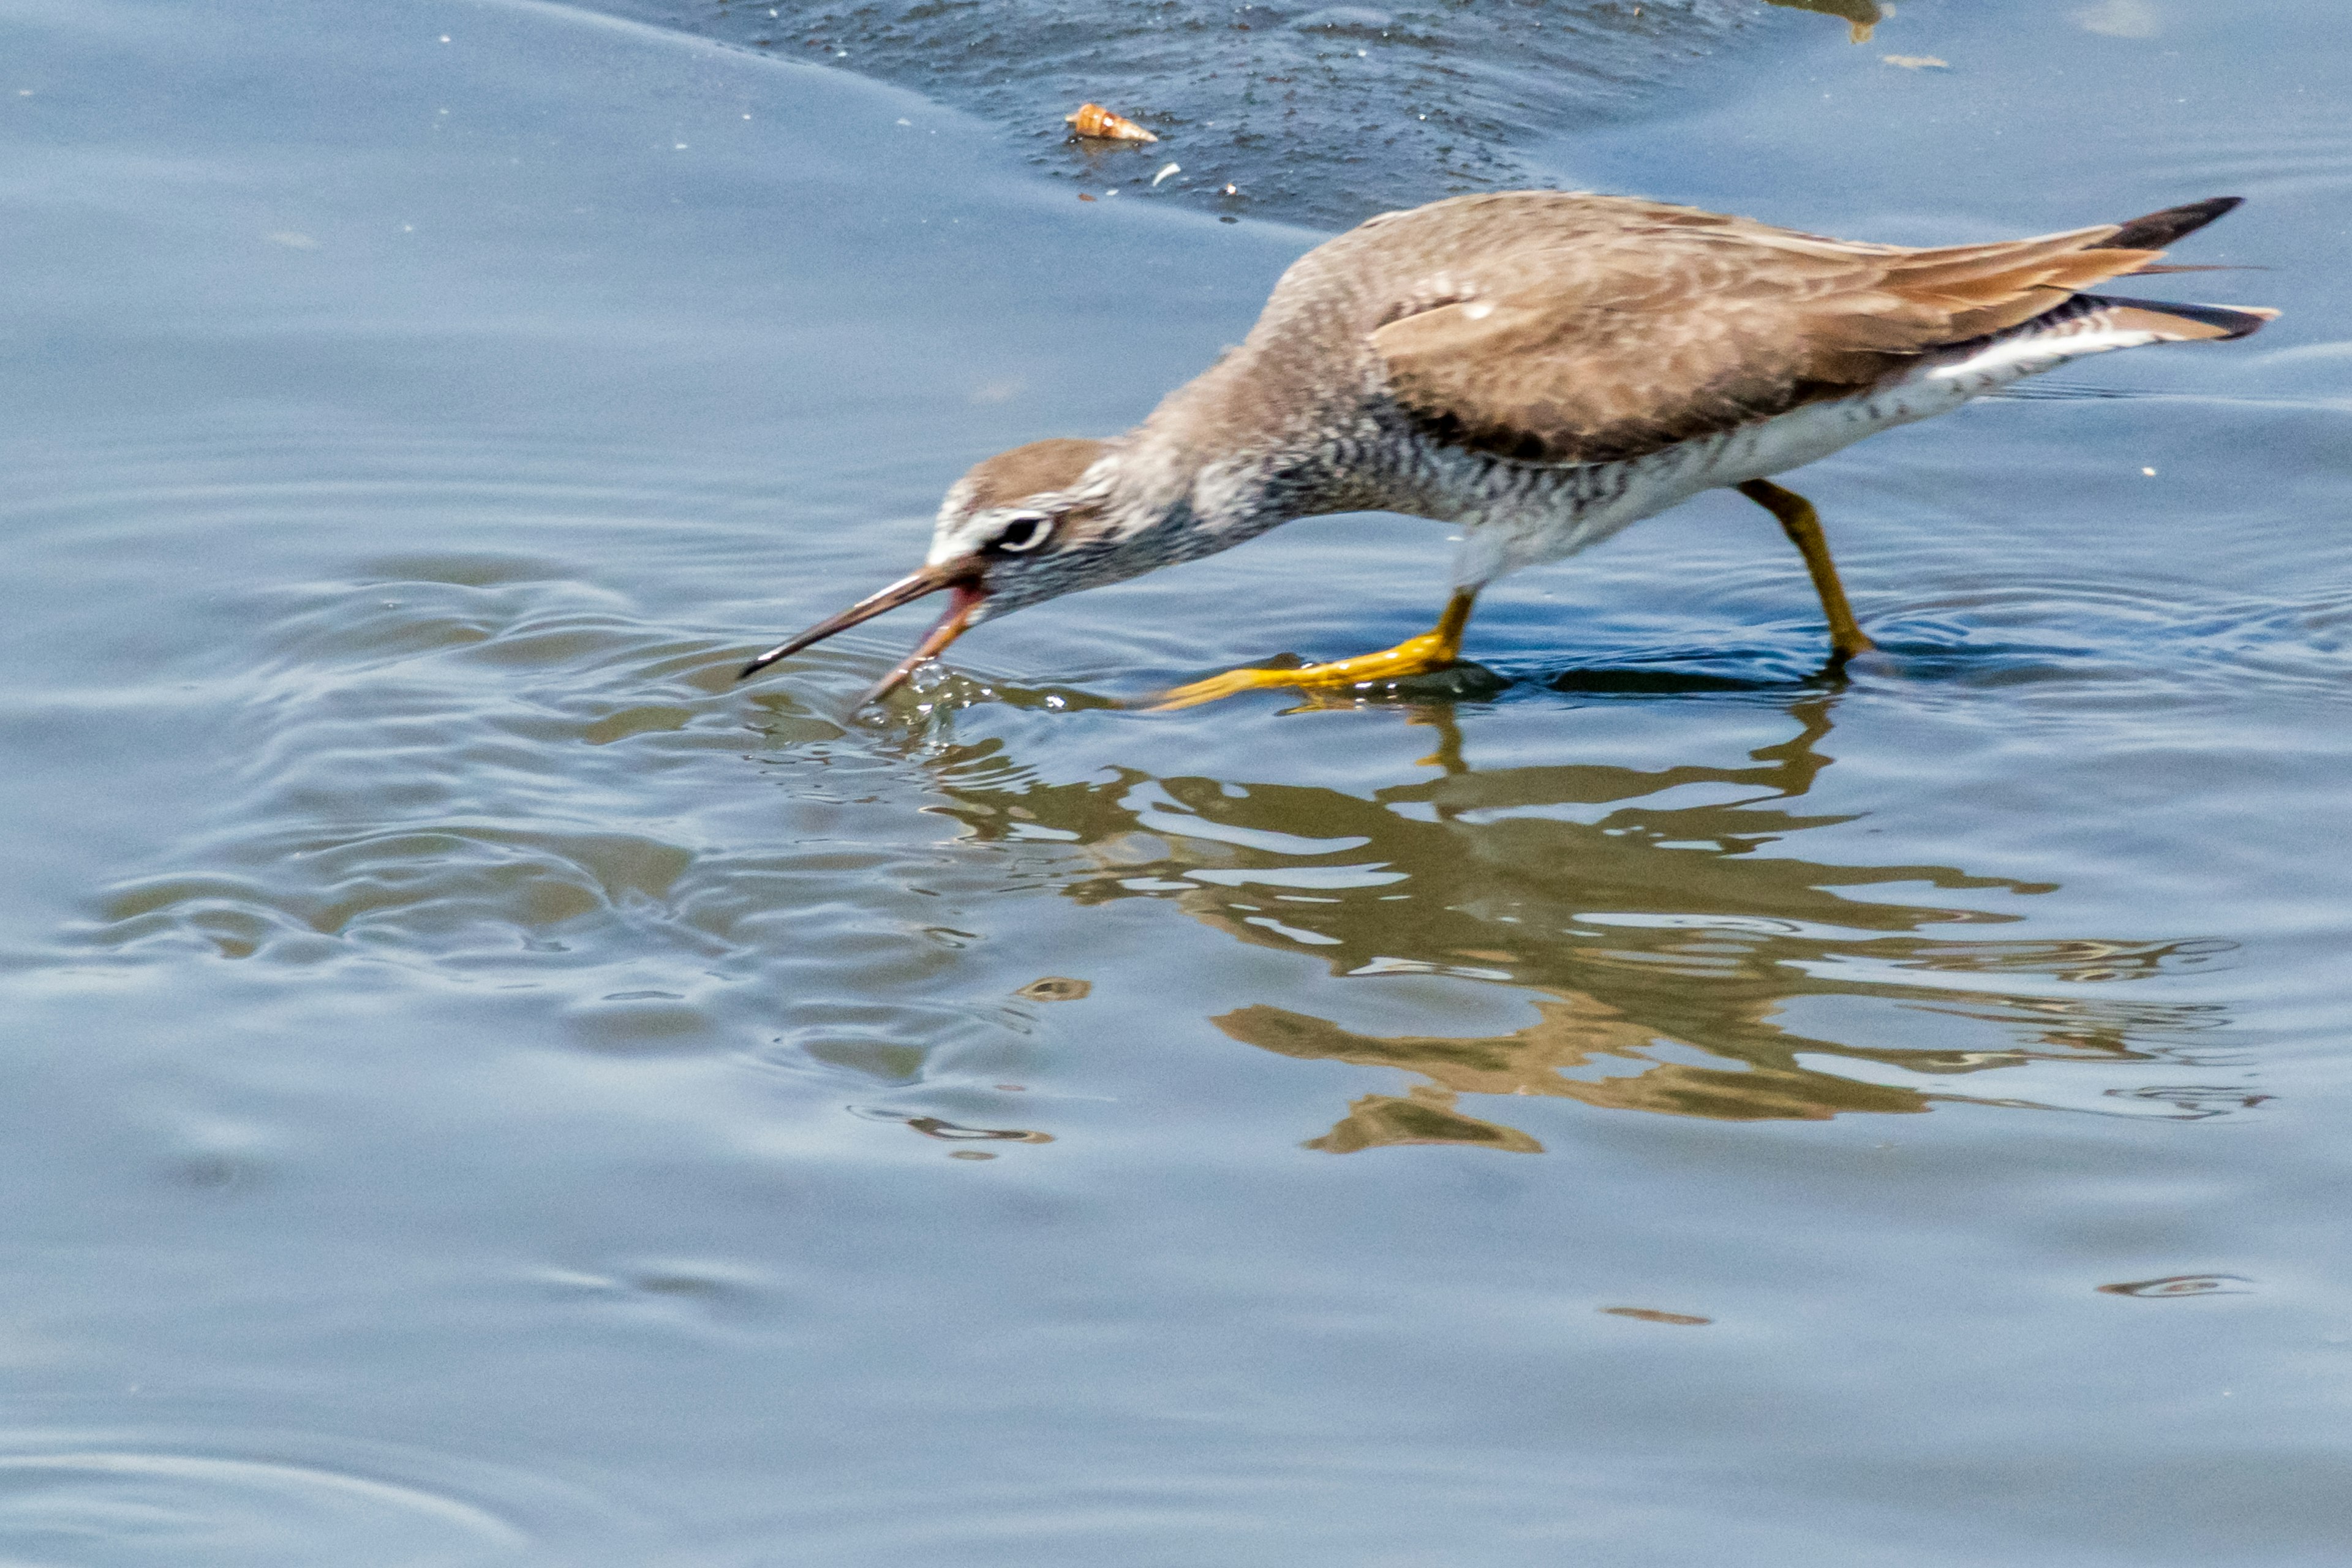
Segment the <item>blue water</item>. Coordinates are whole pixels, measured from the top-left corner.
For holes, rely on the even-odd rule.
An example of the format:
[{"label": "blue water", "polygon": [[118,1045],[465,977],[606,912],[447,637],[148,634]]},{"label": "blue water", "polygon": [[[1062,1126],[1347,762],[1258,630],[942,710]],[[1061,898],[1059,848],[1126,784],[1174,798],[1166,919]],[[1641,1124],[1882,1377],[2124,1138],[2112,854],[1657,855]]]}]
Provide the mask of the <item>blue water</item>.
[{"label": "blue water", "polygon": [[[0,1560],[28,1564],[2336,1564],[2352,1549],[2346,1163],[2352,378],[2340,265],[2352,145],[2337,110],[2352,44],[2326,5],[1910,3],[1859,45],[1838,17],[1724,5],[1525,8],[1583,40],[1592,89],[1516,79],[1507,27],[1391,15],[1398,91],[1448,68],[1493,132],[1465,163],[1414,135],[1340,155],[1328,129],[1378,93],[1316,100],[1300,151],[1207,139],[1261,176],[1248,201],[1097,175],[1055,136],[1066,81],[1145,111],[1159,67],[1099,41],[1027,78],[1019,43],[1061,13],[1013,7],[1002,37],[950,6],[917,18],[963,49],[784,58],[735,14],[632,19],[529,4],[63,5],[0,8],[0,243],[15,306],[0,322],[2,771],[0,996],[11,1092],[0,1099]],[[1334,519],[987,626],[883,712],[851,706],[920,630],[909,612],[736,687],[744,657],[906,569],[946,483],[997,447],[1123,427],[1245,330],[1272,279],[1361,193],[1409,200],[1483,178],[1629,188],[1867,238],[1954,241],[2076,226],[2218,193],[2251,198],[2182,257],[2262,268],[2156,281],[2288,313],[2249,343],[2111,357],[2053,388],[1877,438],[1806,473],[1879,654],[1824,683],[1818,606],[1768,518],[1713,496],[1482,602],[1468,675],[1391,703],[1311,710],[1279,693],[1162,716],[1107,704],[1239,661],[1360,653],[1424,627],[1443,589],[1444,531],[1402,519]],[[1214,101],[1209,52],[1160,72],[1170,100]],[[1146,158],[1198,160],[1178,115]]]}]

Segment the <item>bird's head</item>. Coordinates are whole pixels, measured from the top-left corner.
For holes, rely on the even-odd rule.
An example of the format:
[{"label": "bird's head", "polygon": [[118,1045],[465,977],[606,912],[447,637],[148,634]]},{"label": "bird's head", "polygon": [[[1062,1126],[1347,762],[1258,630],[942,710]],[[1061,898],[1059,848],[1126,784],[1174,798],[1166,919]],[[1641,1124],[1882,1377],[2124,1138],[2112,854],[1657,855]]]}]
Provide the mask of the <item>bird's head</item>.
[{"label": "bird's head", "polygon": [[988,618],[1125,574],[1103,570],[1112,540],[1104,511],[1105,486],[1088,486],[1087,473],[1108,448],[1099,440],[1057,438],[1039,441],[996,455],[975,466],[950,488],[940,510],[928,559],[920,568],[750,661],[738,677],[742,679],[835,634],[917,599],[943,591],[950,595],[948,609],[910,655],[867,694],[867,701],[886,694],[971,626]]}]

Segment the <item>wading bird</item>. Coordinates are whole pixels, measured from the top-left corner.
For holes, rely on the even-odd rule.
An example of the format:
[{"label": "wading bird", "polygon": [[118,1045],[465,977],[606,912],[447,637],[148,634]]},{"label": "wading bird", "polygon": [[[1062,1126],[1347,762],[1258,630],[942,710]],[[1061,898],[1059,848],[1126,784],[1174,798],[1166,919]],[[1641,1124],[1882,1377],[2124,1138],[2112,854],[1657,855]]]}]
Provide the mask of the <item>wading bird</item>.
[{"label": "wading bird", "polygon": [[1828,618],[1832,669],[1873,647],[1852,616],[1812,505],[1769,479],[1884,428],[1925,418],[2076,357],[2154,342],[2242,338],[2276,311],[2155,302],[2084,292],[2112,279],[2158,270],[2162,248],[2239,205],[2228,196],[2038,238],[1923,248],[1835,240],[1678,205],[1588,194],[1531,191],[1469,195],[1379,216],[1311,250],[1286,270],[1247,339],[1118,437],[1045,439],[987,458],[948,490],[924,566],[750,662],[745,678],[849,626],[935,592],[950,595],[946,615],[868,697],[881,697],[971,626],[1016,609],[1226,549],[1299,516],[1375,510],[1423,516],[1461,529],[1451,596],[1434,630],[1378,653],[1297,668],[1233,670],[1163,694],[1176,707],[1264,687],[1372,688],[1453,664],[1477,592],[1511,571],[1564,558],[1709,488],[1732,487],[1772,513],[1803,557]]}]

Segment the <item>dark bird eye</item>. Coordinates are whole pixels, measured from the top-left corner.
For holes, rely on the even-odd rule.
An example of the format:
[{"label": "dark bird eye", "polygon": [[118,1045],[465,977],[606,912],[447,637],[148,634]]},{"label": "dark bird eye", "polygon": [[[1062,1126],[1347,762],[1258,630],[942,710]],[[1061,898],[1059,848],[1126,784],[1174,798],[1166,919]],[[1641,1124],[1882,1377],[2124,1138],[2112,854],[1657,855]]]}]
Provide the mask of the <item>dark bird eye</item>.
[{"label": "dark bird eye", "polygon": [[1001,552],[1016,552],[1027,551],[1042,542],[1047,531],[1046,519],[1035,516],[1019,517],[1007,523],[992,542],[992,548]]}]

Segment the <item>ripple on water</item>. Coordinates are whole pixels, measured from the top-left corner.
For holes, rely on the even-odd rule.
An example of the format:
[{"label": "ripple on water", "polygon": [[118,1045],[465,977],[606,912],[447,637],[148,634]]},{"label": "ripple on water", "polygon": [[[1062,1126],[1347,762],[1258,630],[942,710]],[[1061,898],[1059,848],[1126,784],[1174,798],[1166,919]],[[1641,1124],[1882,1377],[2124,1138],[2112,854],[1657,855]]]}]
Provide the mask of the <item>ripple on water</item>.
[{"label": "ripple on water", "polygon": [[[429,448],[339,453],[355,469],[383,468],[336,485],[275,487],[264,499],[226,481],[205,488],[205,507],[184,521],[269,510],[363,521],[358,537],[400,534],[420,542],[401,555],[344,556],[328,530],[309,529],[306,546],[330,569],[301,573],[299,552],[243,596],[226,728],[191,772],[206,813],[165,862],[123,875],[100,896],[76,936],[83,950],[154,963],[202,956],[236,961],[251,973],[341,973],[355,965],[406,971],[414,979],[549,992],[562,1038],[605,1055],[734,1048],[756,1057],[806,1029],[836,1029],[826,990],[797,981],[876,962],[915,989],[953,946],[937,906],[891,888],[932,880],[938,824],[874,803],[875,786],[908,765],[867,737],[805,711],[789,692],[747,700],[732,685],[749,650],[673,621],[600,584],[595,553],[614,531],[629,531],[632,559],[667,551],[687,557],[683,571],[741,578],[728,552],[747,547],[722,528],[701,533],[671,527],[667,516],[690,504],[695,480],[667,467],[630,483],[583,484],[567,465],[530,451]],[[478,531],[481,519],[409,515],[462,488],[442,471],[485,464],[499,474],[499,528],[527,536],[539,518],[570,552],[429,547],[440,536]],[[790,747],[797,766],[782,779],[789,826],[748,766],[761,752]],[[222,456],[172,448],[124,456],[184,477]],[[805,662],[862,679],[858,653],[829,650]],[[909,1018],[876,1029],[877,1043],[907,1059]],[[919,1070],[923,1044],[910,1058],[882,1075],[897,1080]]]},{"label": "ripple on water", "polygon": [[2252,1281],[2241,1276],[2222,1274],[2169,1276],[2143,1280],[2104,1284],[2095,1288],[2101,1293],[2143,1299],[2169,1299],[2231,1294],[2249,1294]]},{"label": "ripple on water", "polygon": [[[746,696],[730,680],[747,648],[640,608],[567,552],[414,548],[256,592],[257,646],[210,824],[175,858],[123,878],[98,903],[84,942],[131,961],[207,955],[287,977],[387,965],[425,980],[544,992],[559,1038],[604,1056],[728,1051],[783,1072],[909,1086],[950,1052],[1034,1029],[1043,989],[968,1002],[953,979],[1005,896],[1039,890],[1088,906],[1148,898],[1245,946],[1310,956],[1346,987],[1328,1003],[1268,997],[1203,1018],[1228,1037],[1274,1053],[1416,1072],[1414,1092],[1366,1094],[1315,1147],[1337,1151],[1420,1142],[1539,1148],[1531,1135],[1464,1109],[1463,1096],[1538,1095],[1614,1109],[1748,1120],[1918,1111],[1952,1100],[2190,1118],[2245,1113],[2266,1100],[2227,1075],[2228,1016],[2137,984],[2228,961],[2228,943],[2081,936],[1999,941],[1979,929],[2050,886],[1948,865],[1808,859],[1804,836],[1847,817],[1805,808],[1843,696],[1794,653],[1813,644],[1800,627],[1752,658],[1676,640],[1570,682],[1528,665],[1506,709],[1612,699],[1706,727],[1782,734],[1734,764],[1471,766],[1451,696],[1402,693],[1400,712],[1432,738],[1415,782],[1342,788],[1097,763],[1248,730],[1246,707],[1171,718],[1106,710],[1010,682],[951,677],[854,721],[847,707],[898,640],[846,638],[796,663],[791,679]],[[2206,647],[2229,614],[2075,577],[2059,581],[2082,615],[2114,623],[2092,647]],[[1917,611],[1920,646],[2004,637],[2005,588]],[[510,484],[505,503],[591,540],[647,500],[604,516],[552,481]],[[1534,1015],[1517,1026],[1466,1034],[1415,987],[1495,987]],[[2023,642],[1970,650],[1969,681],[2081,679],[2084,668]],[[1895,629],[1885,658],[1917,707],[1931,658]],[[1873,897],[1880,884],[1956,894],[1943,905]],[[342,499],[398,510],[410,479]],[[1043,782],[1083,754],[1085,779]],[[2245,616],[2325,615],[2242,603]]]},{"label": "ripple on water", "polygon": [[118,949],[214,947],[225,955],[309,963],[338,956],[415,957],[447,962],[521,952],[556,953],[572,950],[564,936],[664,917],[667,898],[694,858],[687,847],[634,836],[477,827],[373,833],[347,841],[257,832],[225,856],[249,868],[246,875],[193,874],[137,878],[112,889],[100,905],[100,941]]},{"label": "ripple on water", "polygon": [[707,1335],[772,1321],[787,1294],[778,1281],[764,1271],[719,1260],[697,1258],[635,1258],[596,1268],[546,1268],[528,1274],[527,1281],[556,1300],[601,1315],[692,1335]]},{"label": "ripple on water", "polygon": [[925,1137],[942,1142],[1008,1142],[1038,1144],[1054,1142],[1053,1135],[1036,1130],[977,1127],[958,1123],[935,1116],[877,1108],[852,1106],[851,1112],[866,1120],[900,1122]]},{"label": "ripple on water", "polygon": [[[1280,3],[1184,5],[1158,0],[1026,0],[1021,4],[927,0],[807,0],[780,17],[764,6],[735,9],[698,0],[594,0],[595,6],[892,81],[1009,128],[1048,176],[1206,207],[1345,227],[1370,214],[1472,189],[1530,183],[1535,172],[1520,152],[1538,132],[1594,126],[1636,113],[1677,70],[1771,17],[1741,0],[1551,0],[1540,5],[1467,6],[1417,0],[1372,7]],[[1161,145],[1077,143],[1061,118],[1087,99],[1100,99],[1171,139]],[[1861,22],[1878,14],[1874,0],[1772,0]],[[1152,177],[1171,161],[1181,172],[1156,184]]]},{"label": "ripple on water", "polygon": [[1918,602],[1873,626],[1881,650],[1856,665],[1857,674],[1885,673],[1918,685],[1931,701],[1991,689],[2046,687],[2056,696],[2090,696],[2110,707],[2119,702],[2165,705],[2234,700],[2252,679],[2273,693],[2334,697],[2352,676],[2352,596],[2337,594],[2235,598],[2146,586],[2054,579],[1951,593]]},{"label": "ripple on water", "polygon": [[[1230,1039],[1282,1056],[1410,1072],[1423,1080],[1405,1094],[1366,1093],[1311,1147],[1332,1152],[1434,1142],[1534,1152],[1545,1145],[1523,1131],[1475,1112],[1473,1097],[1542,1097],[1609,1109],[1741,1121],[1921,1112],[1945,1101],[2195,1119],[2248,1111],[2266,1099],[2220,1076],[2184,1089],[2184,1069],[2232,1067],[2238,1041],[2225,1008],[2147,987],[2231,962],[2234,945],[2210,938],[1996,937],[1982,928],[2020,919],[1986,904],[2053,889],[1950,867],[1806,859],[1802,836],[1842,818],[1800,815],[1830,733],[1827,699],[1797,697],[1795,739],[1755,750],[1750,765],[1642,770],[1589,763],[1474,770],[1443,742],[1429,761],[1444,776],[1357,795],[1298,784],[1135,775],[1053,784],[993,770],[983,747],[961,768],[951,746],[941,761],[950,806],[977,842],[1017,842],[1022,826],[1045,825],[1097,868],[1070,873],[1064,892],[1088,904],[1151,899],[1240,942],[1314,960],[1340,984],[1316,1009],[1266,1001],[1223,1011],[1210,1021]],[[1459,987],[1496,990],[1531,1005],[1533,1019],[1517,1029],[1464,1031]],[[1922,887],[1962,896],[1951,904],[1917,901]],[[1443,735],[1452,720],[1433,707],[1421,716]]]},{"label": "ripple on water", "polygon": [[45,1444],[34,1434],[18,1434],[0,1455],[0,1538],[10,1542],[12,1561],[179,1564],[196,1561],[235,1563],[242,1568],[315,1568],[320,1563],[383,1568],[455,1568],[548,1560],[548,1554],[610,1547],[635,1533],[636,1525],[595,1499],[538,1476],[422,1453],[277,1434],[244,1453],[209,1444],[203,1452],[158,1442],[103,1438]]}]

